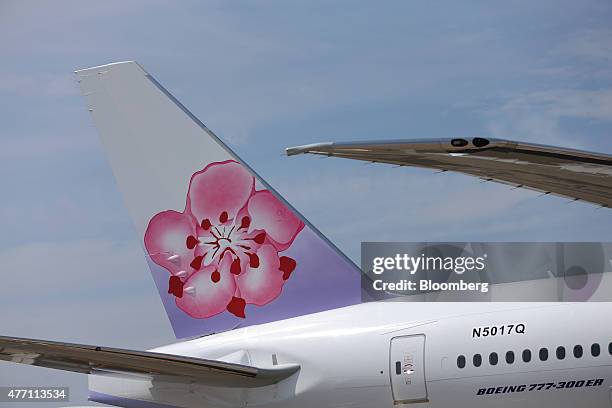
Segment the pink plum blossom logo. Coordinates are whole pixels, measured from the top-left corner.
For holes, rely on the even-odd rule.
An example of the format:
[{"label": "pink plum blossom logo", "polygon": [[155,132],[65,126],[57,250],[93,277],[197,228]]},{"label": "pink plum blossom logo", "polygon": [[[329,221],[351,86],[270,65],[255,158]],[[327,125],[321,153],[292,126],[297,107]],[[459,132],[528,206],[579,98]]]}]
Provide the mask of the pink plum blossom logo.
[{"label": "pink plum blossom logo", "polygon": [[158,213],[150,221],[144,236],[145,247],[152,260],[169,272],[168,292],[174,296],[177,306],[193,318],[209,318],[226,310],[238,317],[245,318],[245,304],[261,306],[268,304],[280,295],[284,284],[290,277],[297,265],[295,259],[279,254],[289,248],[305,224],[267,189],[256,190],[254,177],[237,161],[214,162],[191,176],[185,210],[181,212],[169,210]]}]

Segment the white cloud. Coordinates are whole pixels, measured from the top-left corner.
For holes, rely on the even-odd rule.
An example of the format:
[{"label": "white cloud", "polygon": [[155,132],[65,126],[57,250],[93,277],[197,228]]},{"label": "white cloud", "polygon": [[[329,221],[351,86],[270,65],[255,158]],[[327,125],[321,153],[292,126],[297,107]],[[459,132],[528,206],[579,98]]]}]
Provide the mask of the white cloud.
[{"label": "white cloud", "polygon": [[563,127],[561,121],[566,118],[570,118],[607,123],[612,123],[612,88],[607,88],[593,90],[583,89],[553,89],[542,91],[530,92],[513,96],[499,107],[482,110],[487,121],[487,128],[491,136],[518,140],[533,141],[551,144],[560,144],[576,148],[588,148],[584,138],[577,138]]},{"label": "white cloud", "polygon": [[556,89],[529,93],[510,100],[501,108],[501,112],[510,114],[523,113],[531,111],[547,115],[556,118],[568,117],[599,120],[601,121],[612,122],[612,89],[607,88],[603,89],[590,90],[582,89]]},{"label": "white cloud", "polygon": [[5,142],[0,150],[0,159],[5,163],[18,160],[22,162],[27,161],[43,160],[55,157],[81,155],[85,153],[99,153],[100,144],[92,138],[80,137],[75,135],[52,133],[50,132],[44,135],[32,134],[17,134],[9,136],[5,134]]},{"label": "white cloud", "polygon": [[4,92],[10,95],[48,97],[60,97],[78,95],[78,90],[72,75],[67,74],[59,75],[48,73],[27,74],[21,73],[1,72],[0,75],[0,91]]},{"label": "white cloud", "polygon": [[119,244],[103,240],[81,240],[69,242],[32,243],[0,250],[0,264],[5,272],[3,276],[3,285],[0,294],[1,302],[18,302],[26,299],[28,304],[45,302],[49,299],[57,299],[73,297],[78,298],[94,287],[99,289],[99,294],[107,298],[114,298],[114,291],[120,291],[124,288],[140,291],[138,285],[142,282],[148,271],[142,251],[135,242]]},{"label": "white cloud", "polygon": [[552,51],[553,55],[571,56],[590,59],[603,60],[604,62],[612,60],[612,30],[605,28],[590,28],[571,35],[566,41],[560,42],[558,46]]}]

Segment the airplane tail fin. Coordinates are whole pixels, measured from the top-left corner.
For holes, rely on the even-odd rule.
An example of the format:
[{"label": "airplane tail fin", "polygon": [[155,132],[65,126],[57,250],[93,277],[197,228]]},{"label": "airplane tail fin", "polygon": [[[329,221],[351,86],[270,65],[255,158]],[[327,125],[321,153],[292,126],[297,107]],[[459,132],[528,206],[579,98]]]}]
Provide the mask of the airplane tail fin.
[{"label": "airplane tail fin", "polygon": [[360,270],[312,226],[213,133],[135,62],[122,62],[81,70],[75,73],[109,159],[110,164],[144,249],[148,263],[177,339],[226,330],[236,326],[258,324],[358,303],[360,299]]}]

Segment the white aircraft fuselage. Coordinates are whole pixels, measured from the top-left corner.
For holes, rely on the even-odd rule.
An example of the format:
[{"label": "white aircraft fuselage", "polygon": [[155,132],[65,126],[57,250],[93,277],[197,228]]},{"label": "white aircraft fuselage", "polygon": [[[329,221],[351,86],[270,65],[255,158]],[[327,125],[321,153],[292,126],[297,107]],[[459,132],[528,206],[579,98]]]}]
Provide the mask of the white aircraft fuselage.
[{"label": "white aircraft fuselage", "polygon": [[90,388],[95,400],[122,398],[183,407],[241,407],[250,406],[296,408],[331,407],[377,408],[404,405],[457,408],[464,407],[518,406],[525,407],[611,407],[612,359],[612,308],[603,303],[442,303],[377,302],[362,304],[225,332],[157,348],[151,351],[239,363],[264,368],[276,365],[299,364],[300,370],[288,378],[274,385],[256,388],[211,387],[192,383],[176,384],[161,380],[117,378],[90,376]]}]

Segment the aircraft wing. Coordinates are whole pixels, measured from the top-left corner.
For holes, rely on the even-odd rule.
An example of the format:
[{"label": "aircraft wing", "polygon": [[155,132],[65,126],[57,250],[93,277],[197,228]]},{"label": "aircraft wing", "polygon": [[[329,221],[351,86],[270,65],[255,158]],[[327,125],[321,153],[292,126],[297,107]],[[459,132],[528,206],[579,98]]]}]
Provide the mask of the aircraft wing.
[{"label": "aircraft wing", "polygon": [[554,194],[601,205],[606,208],[612,206],[612,155],[527,143],[497,139],[475,138],[471,140],[461,139],[432,139],[331,143],[321,143],[287,148],[286,153],[290,156],[305,153],[339,157],[370,162],[429,168],[444,171],[453,171],[476,176],[488,181],[495,181],[540,191],[546,194]]},{"label": "aircraft wing", "polygon": [[89,374],[116,376],[148,376],[154,378],[163,378],[167,381],[194,382],[214,386],[250,388],[274,384],[290,376],[299,369],[299,365],[280,365],[269,368],[260,368],[225,362],[145,351],[139,351],[30,339],[0,336],[0,360]]}]

